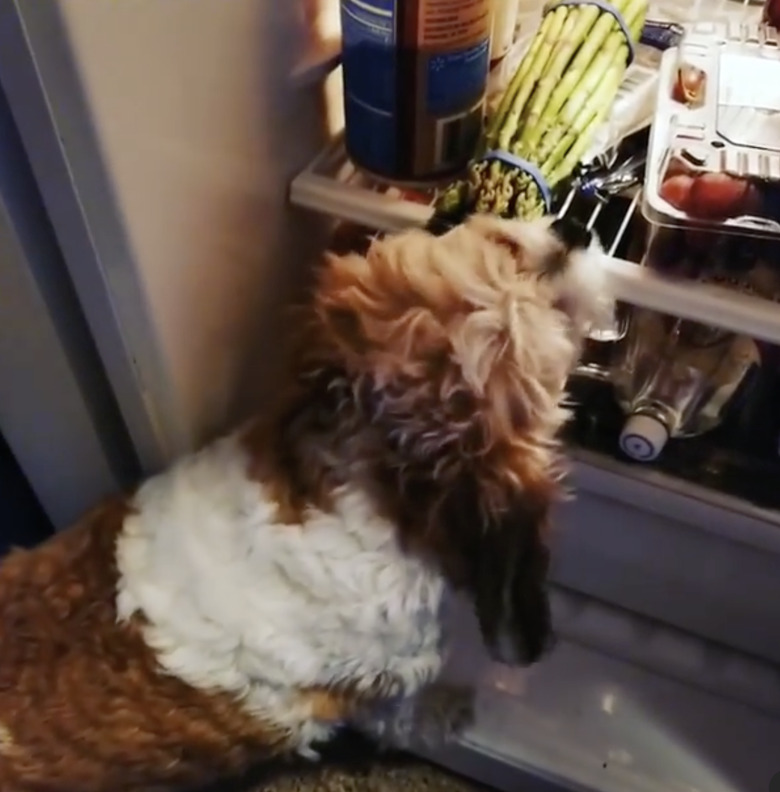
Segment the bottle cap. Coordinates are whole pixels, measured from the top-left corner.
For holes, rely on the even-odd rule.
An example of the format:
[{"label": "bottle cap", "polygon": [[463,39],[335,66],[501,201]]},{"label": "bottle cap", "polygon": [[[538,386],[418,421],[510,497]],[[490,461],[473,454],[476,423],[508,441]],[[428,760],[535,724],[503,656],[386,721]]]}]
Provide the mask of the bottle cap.
[{"label": "bottle cap", "polygon": [[666,426],[658,419],[650,415],[642,414],[634,414],[628,418],[621,432],[619,441],[621,450],[628,456],[637,461],[653,461],[659,456],[669,438],[669,432]]}]

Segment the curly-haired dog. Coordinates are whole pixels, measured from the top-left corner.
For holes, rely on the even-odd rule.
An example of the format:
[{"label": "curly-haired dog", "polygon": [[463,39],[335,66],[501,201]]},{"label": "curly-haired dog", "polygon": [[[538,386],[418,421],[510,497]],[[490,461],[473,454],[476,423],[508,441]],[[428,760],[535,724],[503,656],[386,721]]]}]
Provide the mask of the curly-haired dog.
[{"label": "curly-haired dog", "polygon": [[469,713],[463,699],[436,683],[446,650],[439,614],[446,592],[461,589],[472,599],[486,644],[498,660],[532,663],[547,646],[550,630],[546,586],[545,522],[560,487],[561,467],[556,435],[566,415],[559,402],[588,323],[602,320],[613,306],[604,295],[599,255],[590,254],[586,238],[548,220],[528,224],[478,216],[441,237],[413,230],[373,242],[367,254],[327,258],[301,324],[298,351],[279,411],[181,461],[128,496],[104,503],[74,527],[31,552],[15,552],[0,565],[0,789],[4,792],[109,792],[183,789],[241,771],[269,756],[311,753],[345,723],[398,746],[458,729]]}]

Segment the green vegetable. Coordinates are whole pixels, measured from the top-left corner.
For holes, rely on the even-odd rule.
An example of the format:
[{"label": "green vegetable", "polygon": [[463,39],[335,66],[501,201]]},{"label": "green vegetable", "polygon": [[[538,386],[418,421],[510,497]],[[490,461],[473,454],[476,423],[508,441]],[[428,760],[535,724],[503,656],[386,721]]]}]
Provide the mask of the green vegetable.
[{"label": "green vegetable", "polygon": [[[498,149],[520,157],[537,166],[551,188],[571,176],[592,142],[595,132],[607,117],[625,73],[629,49],[622,30],[613,16],[593,4],[555,7],[545,14],[541,25],[488,124],[482,150]],[[470,166],[466,179],[455,183],[440,194],[436,207],[440,214],[457,215],[475,211],[530,218],[544,214],[544,204],[539,188],[531,177],[518,168],[499,160],[478,160]],[[648,0],[613,0],[613,5],[622,15],[634,43],[639,38],[647,11]]]}]

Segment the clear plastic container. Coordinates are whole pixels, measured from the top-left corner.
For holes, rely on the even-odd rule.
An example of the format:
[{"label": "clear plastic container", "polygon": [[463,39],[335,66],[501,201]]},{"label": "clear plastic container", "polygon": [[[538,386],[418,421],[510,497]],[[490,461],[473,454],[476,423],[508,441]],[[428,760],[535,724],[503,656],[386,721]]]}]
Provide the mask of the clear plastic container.
[{"label": "clear plastic container", "polygon": [[627,417],[620,436],[620,447],[625,454],[636,461],[651,461],[657,458],[670,438],[699,436],[719,425],[741,386],[750,384],[760,365],[760,351],[752,339],[644,309],[633,309],[626,338],[617,348],[611,367],[611,377],[617,399]]},{"label": "clear plastic container", "polygon": [[656,111],[650,142],[642,212],[653,225],[725,234],[743,234],[780,239],[780,55],[777,30],[759,23],[711,23],[699,22],[690,27],[679,47],[667,51],[662,58]]}]

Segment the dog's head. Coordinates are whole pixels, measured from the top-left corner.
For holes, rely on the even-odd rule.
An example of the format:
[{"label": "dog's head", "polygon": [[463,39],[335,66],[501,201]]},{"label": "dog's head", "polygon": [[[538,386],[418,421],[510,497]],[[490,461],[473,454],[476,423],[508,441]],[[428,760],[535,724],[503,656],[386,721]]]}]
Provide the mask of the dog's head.
[{"label": "dog's head", "polygon": [[561,405],[566,380],[576,362],[587,327],[608,317],[614,305],[605,292],[600,256],[584,229],[547,220],[524,222],[478,216],[440,237],[416,229],[375,241],[365,256],[355,254],[330,258],[321,272],[314,303],[314,333],[309,336],[307,355],[319,371],[338,372],[372,438],[376,476],[391,501],[405,544],[439,562],[448,578],[471,593],[487,644],[497,658],[514,663],[534,661],[547,644],[550,627],[545,585],[547,558],[544,531],[550,507],[557,497],[562,473],[556,435],[568,415]]}]

